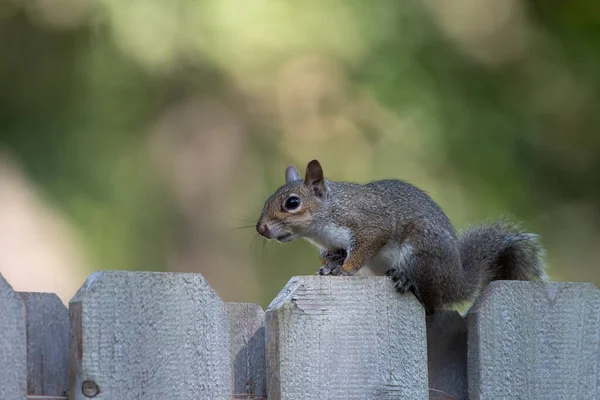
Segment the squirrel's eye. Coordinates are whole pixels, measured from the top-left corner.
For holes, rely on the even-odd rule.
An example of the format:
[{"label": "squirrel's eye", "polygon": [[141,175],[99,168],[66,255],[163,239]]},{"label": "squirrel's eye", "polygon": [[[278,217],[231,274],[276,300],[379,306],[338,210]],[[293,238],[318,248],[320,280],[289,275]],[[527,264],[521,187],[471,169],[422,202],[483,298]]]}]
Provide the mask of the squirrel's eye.
[{"label": "squirrel's eye", "polygon": [[300,198],[296,196],[290,196],[285,202],[283,207],[287,210],[292,210],[296,209],[300,206],[301,202]]}]

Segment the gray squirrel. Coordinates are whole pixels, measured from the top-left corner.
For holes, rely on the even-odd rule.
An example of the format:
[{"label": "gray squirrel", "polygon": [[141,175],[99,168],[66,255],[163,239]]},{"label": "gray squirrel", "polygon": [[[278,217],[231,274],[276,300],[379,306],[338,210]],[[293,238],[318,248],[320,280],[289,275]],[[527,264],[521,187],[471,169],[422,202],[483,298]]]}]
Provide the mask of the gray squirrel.
[{"label": "gray squirrel", "polygon": [[392,278],[398,293],[412,292],[424,307],[428,315],[439,309],[472,301],[487,284],[494,280],[547,280],[543,258],[544,251],[537,241],[537,235],[523,232],[517,225],[504,219],[471,227],[458,236],[444,211],[424,192],[411,184],[398,180],[381,180],[363,184],[326,180],[319,162],[314,160],[307,164],[304,180],[300,176],[296,167],[291,165],[285,170],[286,183],[267,199],[256,227],[257,232],[266,238],[285,243],[302,237],[319,248],[322,266],[317,273],[324,275],[354,275],[358,272],[369,275],[386,275]]}]

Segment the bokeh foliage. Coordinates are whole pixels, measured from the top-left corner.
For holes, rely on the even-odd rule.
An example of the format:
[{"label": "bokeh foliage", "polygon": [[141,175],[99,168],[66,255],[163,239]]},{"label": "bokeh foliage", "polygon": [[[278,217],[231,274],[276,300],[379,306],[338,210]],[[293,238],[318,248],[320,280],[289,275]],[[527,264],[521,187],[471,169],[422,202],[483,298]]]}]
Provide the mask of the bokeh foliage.
[{"label": "bokeh foliage", "polygon": [[203,272],[225,299],[268,303],[291,275],[313,273],[317,268],[316,252],[305,243],[261,246],[252,229],[229,230],[244,225],[252,225],[266,197],[282,182],[284,168],[292,162],[301,167],[312,158],[319,158],[330,178],[362,181],[386,177],[404,178],[427,190],[446,209],[457,228],[505,213],[517,215],[528,229],[541,232],[554,279],[600,281],[598,269],[600,226],[600,6],[591,1],[517,1],[346,0],[316,1],[221,0],[135,1],[107,0],[28,2],[0,0],[0,142],[40,189],[51,207],[58,209],[81,236],[92,265],[97,269],[190,270]]}]

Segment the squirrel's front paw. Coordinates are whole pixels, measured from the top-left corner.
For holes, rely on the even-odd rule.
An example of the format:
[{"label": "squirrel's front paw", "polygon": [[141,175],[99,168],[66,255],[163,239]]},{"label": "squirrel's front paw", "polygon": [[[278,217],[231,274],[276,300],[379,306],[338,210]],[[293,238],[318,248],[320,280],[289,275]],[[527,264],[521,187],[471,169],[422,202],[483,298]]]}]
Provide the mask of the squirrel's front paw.
[{"label": "squirrel's front paw", "polygon": [[329,275],[334,276],[350,275],[342,268],[342,265],[337,265],[333,268],[332,268]]},{"label": "squirrel's front paw", "polygon": [[319,275],[338,276],[347,275],[351,275],[351,273],[349,273],[342,268],[342,265],[337,265],[329,263],[319,269],[318,273]]},{"label": "squirrel's front paw", "polygon": [[341,275],[344,271],[340,268],[343,264],[347,254],[344,250],[340,250],[336,251],[326,251],[320,254],[322,266],[318,271],[318,275]]}]

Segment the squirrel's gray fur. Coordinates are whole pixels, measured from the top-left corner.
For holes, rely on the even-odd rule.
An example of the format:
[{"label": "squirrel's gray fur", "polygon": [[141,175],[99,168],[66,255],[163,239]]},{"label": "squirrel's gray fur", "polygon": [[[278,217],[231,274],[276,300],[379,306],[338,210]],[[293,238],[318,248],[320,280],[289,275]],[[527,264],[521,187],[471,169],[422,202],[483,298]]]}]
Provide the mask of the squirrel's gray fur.
[{"label": "squirrel's gray fur", "polygon": [[[297,170],[285,172],[288,182],[274,193],[266,202],[256,229],[264,236],[284,241],[304,237],[320,248],[324,266],[319,272],[326,275],[352,275],[364,266],[374,266],[378,273],[391,276],[400,292],[413,291],[430,314],[434,309],[460,304],[471,300],[492,280],[521,280],[546,279],[543,252],[536,235],[523,232],[518,225],[506,219],[471,227],[458,235],[444,212],[425,192],[410,184],[400,180],[383,180],[362,184],[325,180],[320,165],[315,159],[307,167],[306,179],[300,180]],[[285,201],[294,195],[302,201],[300,207],[291,211],[285,209]]]}]

